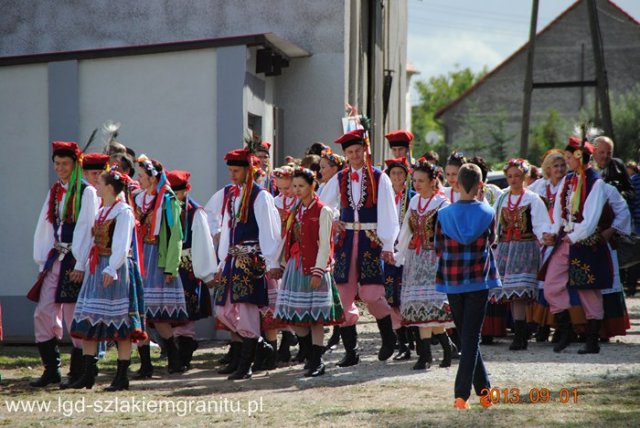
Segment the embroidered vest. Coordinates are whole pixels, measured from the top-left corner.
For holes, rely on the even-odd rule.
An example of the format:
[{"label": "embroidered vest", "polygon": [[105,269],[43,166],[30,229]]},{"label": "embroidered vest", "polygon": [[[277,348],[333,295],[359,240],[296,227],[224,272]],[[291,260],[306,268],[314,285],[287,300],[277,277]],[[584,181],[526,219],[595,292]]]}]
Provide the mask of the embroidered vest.
[{"label": "embroidered vest", "polygon": [[[364,175],[362,182],[362,187],[359,201],[353,201],[351,195],[351,188],[349,178],[350,169],[346,168],[338,172],[338,181],[340,185],[341,199],[340,220],[346,222],[354,222],[356,208],[358,211],[360,223],[377,223],[377,206],[367,201],[371,198],[371,189],[369,189],[370,184],[366,167],[361,170]],[[379,169],[373,168],[374,180],[374,186],[378,189],[380,177],[382,173]],[[343,204],[346,200],[347,204]]]},{"label": "embroidered vest", "polygon": [[[236,219],[233,207],[235,203],[235,197],[230,197],[227,204],[227,208],[231,223],[231,234],[230,245],[238,245],[247,242],[258,242],[259,238],[259,230],[255,214],[254,209],[249,209],[246,223],[239,223]],[[260,186],[254,183],[252,188],[250,190],[249,206],[254,208],[255,201],[260,191],[265,191]],[[244,191],[249,191],[245,187]]]},{"label": "embroidered vest", "polygon": [[[296,222],[287,233],[285,240],[285,260],[289,260],[292,255],[291,250],[293,245],[297,244],[301,251],[303,271],[305,275],[310,275],[315,264],[319,248],[320,216],[322,208],[325,206],[316,195],[315,203],[304,212],[302,218],[302,222]],[[328,268],[332,263],[334,246],[334,240],[330,238],[330,245],[329,258],[327,264],[324,268]],[[332,231],[331,236],[334,236]]]},{"label": "embroidered vest", "polygon": [[113,236],[116,222],[114,217],[113,219],[104,221],[101,225],[96,224],[93,229],[94,243],[98,250],[98,254],[101,256],[110,256],[112,252],[111,249]]}]

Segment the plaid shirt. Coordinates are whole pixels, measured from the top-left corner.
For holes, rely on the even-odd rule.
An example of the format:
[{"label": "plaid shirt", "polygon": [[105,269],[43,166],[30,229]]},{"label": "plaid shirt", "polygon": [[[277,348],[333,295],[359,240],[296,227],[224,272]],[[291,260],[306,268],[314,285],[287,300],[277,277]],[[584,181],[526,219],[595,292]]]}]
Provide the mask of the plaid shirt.
[{"label": "plaid shirt", "polygon": [[475,241],[467,245],[462,244],[443,233],[439,221],[436,225],[435,234],[435,250],[439,257],[435,285],[437,291],[453,294],[457,293],[470,292],[499,287],[501,285],[491,245],[495,239],[495,219],[486,231]]}]

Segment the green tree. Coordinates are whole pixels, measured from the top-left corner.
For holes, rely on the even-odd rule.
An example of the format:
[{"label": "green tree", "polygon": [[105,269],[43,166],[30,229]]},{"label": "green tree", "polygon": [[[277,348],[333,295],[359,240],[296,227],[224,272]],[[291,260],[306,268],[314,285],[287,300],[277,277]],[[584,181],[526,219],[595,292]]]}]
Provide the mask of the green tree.
[{"label": "green tree", "polygon": [[528,154],[528,158],[533,164],[540,165],[542,161],[542,158],[547,151],[553,148],[564,148],[566,144],[566,139],[571,131],[569,122],[561,117],[560,113],[555,108],[549,108],[547,112],[532,128]]},{"label": "green tree", "polygon": [[[412,108],[412,131],[415,136],[414,142],[415,152],[419,154],[427,150],[438,150],[443,141],[443,130],[441,125],[435,120],[434,115],[438,110],[461,95],[487,73],[486,67],[477,73],[469,68],[460,69],[457,65],[455,69],[445,74],[434,76],[426,80],[419,80],[415,84],[420,97],[420,103]],[[434,132],[440,136],[440,143],[428,145],[425,139],[429,132]]]}]

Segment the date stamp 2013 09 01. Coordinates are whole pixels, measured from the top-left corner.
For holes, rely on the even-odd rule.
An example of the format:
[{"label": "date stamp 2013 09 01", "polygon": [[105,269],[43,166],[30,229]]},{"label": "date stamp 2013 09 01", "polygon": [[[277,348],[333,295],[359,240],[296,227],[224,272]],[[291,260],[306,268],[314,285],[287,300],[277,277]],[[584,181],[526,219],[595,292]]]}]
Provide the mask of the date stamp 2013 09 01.
[{"label": "date stamp 2013 09 01", "polygon": [[531,388],[527,390],[522,390],[519,388],[496,388],[484,388],[481,392],[481,397],[488,397],[493,404],[518,404],[522,403],[541,404],[553,403],[570,404],[577,404],[579,395],[577,388],[561,388],[558,392],[554,392],[547,388]]}]

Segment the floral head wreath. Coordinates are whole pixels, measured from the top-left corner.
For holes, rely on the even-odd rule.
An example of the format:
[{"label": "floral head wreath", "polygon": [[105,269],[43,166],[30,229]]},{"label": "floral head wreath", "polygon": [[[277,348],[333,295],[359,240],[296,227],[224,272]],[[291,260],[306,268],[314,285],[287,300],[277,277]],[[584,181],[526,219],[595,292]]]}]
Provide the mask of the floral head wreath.
[{"label": "floral head wreath", "polygon": [[345,158],[340,155],[333,152],[330,148],[327,148],[322,151],[321,156],[323,158],[331,162],[340,168],[342,168],[345,162]]},{"label": "floral head wreath", "polygon": [[463,152],[457,151],[453,151],[455,152],[452,152],[448,159],[448,163],[452,163],[452,161],[457,162],[459,162],[463,164],[467,162],[467,158],[465,157]]},{"label": "floral head wreath", "polygon": [[153,176],[157,176],[159,173],[155,167],[150,159],[144,154],[143,154],[138,157],[137,162],[139,165],[147,171]]},{"label": "floral head wreath", "polygon": [[515,159],[510,159],[505,166],[503,170],[506,174],[506,172],[509,168],[514,167],[518,168],[523,171],[524,175],[528,173],[530,169],[530,166],[527,160],[519,158],[513,158]]},{"label": "floral head wreath", "polygon": [[425,157],[420,157],[413,166],[414,171],[418,169],[424,171],[428,173],[431,179],[437,178],[440,174],[440,170],[437,165],[428,161]]},{"label": "floral head wreath", "polygon": [[125,173],[119,171],[119,166],[116,164],[111,165],[113,166],[108,167],[107,171],[110,177],[124,184],[128,184],[131,180],[129,176]]},{"label": "floral head wreath", "polygon": [[303,176],[307,178],[312,180],[316,179],[316,173],[313,171],[307,168],[306,168],[299,167],[294,170],[294,175],[299,176]]},{"label": "floral head wreath", "polygon": [[288,166],[283,166],[273,170],[273,176],[277,178],[283,179],[292,178],[293,176],[294,170],[292,167]]}]

